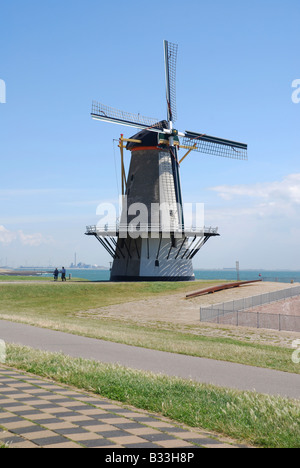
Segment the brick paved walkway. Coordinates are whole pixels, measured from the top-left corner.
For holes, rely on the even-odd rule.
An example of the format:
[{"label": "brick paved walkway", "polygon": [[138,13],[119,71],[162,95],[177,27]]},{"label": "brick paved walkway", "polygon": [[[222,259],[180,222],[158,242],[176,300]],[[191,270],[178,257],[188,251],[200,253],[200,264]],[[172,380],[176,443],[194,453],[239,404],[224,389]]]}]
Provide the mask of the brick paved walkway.
[{"label": "brick paved walkway", "polygon": [[170,448],[238,448],[244,446],[203,431],[192,429],[180,424],[175,423],[165,418],[136,409],[81,391],[12,369],[0,365],[0,439],[1,443],[13,448],[108,448],[112,449],[123,448],[151,448],[155,449]]}]

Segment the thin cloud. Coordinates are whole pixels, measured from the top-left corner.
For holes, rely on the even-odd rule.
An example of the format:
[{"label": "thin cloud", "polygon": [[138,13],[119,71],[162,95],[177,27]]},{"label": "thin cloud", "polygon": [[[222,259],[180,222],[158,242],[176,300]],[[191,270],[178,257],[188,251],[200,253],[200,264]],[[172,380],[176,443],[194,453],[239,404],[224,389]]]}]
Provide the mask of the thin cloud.
[{"label": "thin cloud", "polygon": [[15,231],[11,231],[7,229],[2,225],[0,225],[0,244],[8,245],[14,242],[19,242],[23,245],[35,247],[39,246],[43,244],[48,244],[53,242],[53,239],[49,236],[45,237],[40,233],[36,233],[26,234],[21,230]]},{"label": "thin cloud", "polygon": [[3,226],[0,225],[0,243],[5,244],[9,244],[13,242],[17,237],[17,234],[8,230]]},{"label": "thin cloud", "polygon": [[212,187],[211,190],[217,192],[219,196],[225,200],[231,200],[243,197],[260,199],[260,202],[284,205],[288,204],[293,205],[300,205],[300,176],[299,172],[294,174],[291,174],[285,177],[281,181],[253,184],[249,184],[229,186],[227,185]]}]

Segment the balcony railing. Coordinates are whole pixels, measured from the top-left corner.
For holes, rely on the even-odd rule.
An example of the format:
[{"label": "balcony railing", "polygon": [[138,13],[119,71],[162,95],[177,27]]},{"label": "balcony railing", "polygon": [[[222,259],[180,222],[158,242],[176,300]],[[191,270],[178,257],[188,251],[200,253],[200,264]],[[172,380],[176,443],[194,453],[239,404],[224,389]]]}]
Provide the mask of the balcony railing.
[{"label": "balcony railing", "polygon": [[96,225],[91,225],[86,227],[86,234],[94,235],[109,236],[116,236],[119,232],[126,233],[166,233],[177,234],[175,233],[183,234],[187,236],[200,236],[209,235],[214,236],[218,235],[218,228],[210,227],[198,227],[192,226],[188,227],[183,225],[178,225],[178,224],[169,226],[165,225],[155,224],[140,224],[136,225],[132,224],[127,224],[118,223],[114,224]]}]

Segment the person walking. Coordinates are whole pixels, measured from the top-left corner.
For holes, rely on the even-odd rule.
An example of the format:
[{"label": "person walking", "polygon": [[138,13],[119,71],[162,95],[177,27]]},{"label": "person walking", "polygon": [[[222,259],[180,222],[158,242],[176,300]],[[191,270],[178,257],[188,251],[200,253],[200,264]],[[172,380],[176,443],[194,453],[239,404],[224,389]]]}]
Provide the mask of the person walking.
[{"label": "person walking", "polygon": [[58,277],[59,273],[57,268],[56,268],[53,274],[54,276],[54,281],[57,281],[58,279]]},{"label": "person walking", "polygon": [[63,282],[66,281],[66,271],[64,267],[62,267],[61,276],[61,278]]}]

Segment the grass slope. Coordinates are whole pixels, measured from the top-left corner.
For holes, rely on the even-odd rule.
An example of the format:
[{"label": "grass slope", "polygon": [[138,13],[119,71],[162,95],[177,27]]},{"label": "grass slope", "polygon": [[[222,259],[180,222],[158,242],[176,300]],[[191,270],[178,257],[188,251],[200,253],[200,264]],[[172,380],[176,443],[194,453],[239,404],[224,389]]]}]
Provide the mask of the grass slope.
[{"label": "grass slope", "polygon": [[[165,351],[228,361],[291,372],[300,373],[300,366],[292,362],[292,349],[271,345],[249,342],[243,338],[225,338],[221,336],[205,336],[210,326],[200,324],[192,329],[172,326],[166,323],[143,324],[113,319],[78,316],[78,312],[151,297],[155,297],[174,292],[186,291],[195,289],[195,284],[187,283],[131,283],[127,284],[93,283],[81,282],[64,284],[59,283],[19,284],[0,284],[0,318],[26,323],[38,326],[106,340]],[[201,283],[201,287],[206,287],[209,283]]]}]

